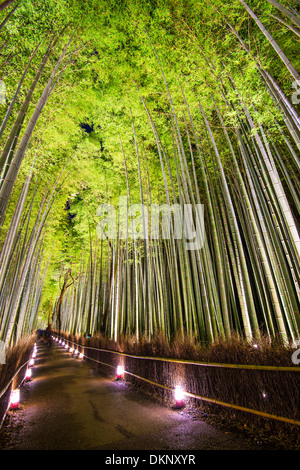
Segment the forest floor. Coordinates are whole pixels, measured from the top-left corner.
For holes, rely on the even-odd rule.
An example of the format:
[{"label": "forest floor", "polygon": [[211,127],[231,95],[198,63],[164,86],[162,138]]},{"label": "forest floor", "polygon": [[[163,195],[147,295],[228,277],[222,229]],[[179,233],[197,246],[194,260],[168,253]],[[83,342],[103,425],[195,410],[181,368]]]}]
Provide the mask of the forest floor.
[{"label": "forest floor", "polygon": [[55,343],[50,348],[38,342],[38,353],[30,382],[23,383],[21,390],[21,401],[19,409],[8,412],[0,433],[0,450],[132,450],[175,450],[265,450],[263,444],[259,445],[233,432],[225,431],[205,421],[197,412],[165,406],[134,388],[124,381],[118,381],[113,377],[104,377],[96,373],[89,363],[75,358]]}]

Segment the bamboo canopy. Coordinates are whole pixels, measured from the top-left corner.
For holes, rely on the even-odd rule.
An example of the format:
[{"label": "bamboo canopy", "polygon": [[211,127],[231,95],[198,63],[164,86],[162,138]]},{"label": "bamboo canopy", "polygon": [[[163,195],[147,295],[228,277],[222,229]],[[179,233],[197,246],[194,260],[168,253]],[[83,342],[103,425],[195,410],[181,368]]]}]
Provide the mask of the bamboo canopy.
[{"label": "bamboo canopy", "polygon": [[25,0],[11,6],[9,1],[0,5],[0,59],[8,96],[0,111],[0,339],[11,345],[41,323],[51,323],[57,330],[77,334],[102,334],[116,341],[127,336],[139,341],[161,335],[169,342],[175,337],[194,339],[200,343],[209,344],[236,334],[251,341],[265,335],[271,339],[279,338],[287,345],[300,336],[300,256],[299,177],[300,127],[298,89],[300,85],[298,45],[300,26],[299,4],[266,0],[258,5],[236,0],[229,7],[221,2],[137,2],[131,0],[121,5],[115,1],[63,2]]}]

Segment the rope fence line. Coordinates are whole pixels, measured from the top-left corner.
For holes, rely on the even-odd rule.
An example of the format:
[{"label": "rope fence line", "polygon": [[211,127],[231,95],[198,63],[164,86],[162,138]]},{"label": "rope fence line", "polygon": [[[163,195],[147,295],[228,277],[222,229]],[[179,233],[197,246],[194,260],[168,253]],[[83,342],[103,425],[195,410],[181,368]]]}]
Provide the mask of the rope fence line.
[{"label": "rope fence line", "polygon": [[[7,391],[15,378],[21,371],[30,361],[30,359],[29,359],[20,366],[4,388],[0,393],[0,400]],[[7,406],[2,416],[0,416],[0,431],[2,427],[5,420],[6,415],[8,411],[10,405],[8,401],[8,403]],[[24,381],[25,375],[24,378],[21,380],[19,385],[21,385],[23,381]]]},{"label": "rope fence line", "polygon": [[206,367],[236,368],[237,369],[263,370],[276,371],[300,372],[300,367],[294,366],[269,366],[265,365],[245,364],[214,363],[199,361],[193,361],[181,359],[163,358],[159,357],[143,356],[135,355],[112,350],[96,348],[80,344],[73,341],[57,335],[58,337],[75,345],[87,349],[94,350],[102,352],[106,352],[136,359],[140,359],[156,361],[184,364],[194,365]]},{"label": "rope fence line", "polygon": [[[212,363],[206,363],[195,361],[180,360],[165,358],[156,358],[145,356],[137,356],[110,350],[102,349],[86,346],[60,336],[55,335],[65,341],[67,341],[74,345],[87,349],[111,353],[138,359],[154,360],[204,366],[223,367],[227,367],[241,369],[245,368],[247,369],[274,370],[299,372],[300,368],[298,367],[261,366],[239,365],[234,364]],[[230,408],[279,421],[295,425],[300,426],[300,421],[293,419],[284,417],[254,409],[241,406],[215,399],[206,397],[188,392],[185,392],[185,396]],[[158,387],[162,388],[171,392],[174,392],[174,388],[167,386],[124,370],[124,373]],[[103,365],[115,368],[115,366],[103,362],[83,354],[83,357]]]},{"label": "rope fence line", "polygon": [[[2,397],[8,389],[11,384],[15,378],[24,367],[29,363],[30,359],[28,360],[20,366],[8,383],[5,387],[0,393],[0,400]],[[22,381],[21,382],[22,384]]]}]

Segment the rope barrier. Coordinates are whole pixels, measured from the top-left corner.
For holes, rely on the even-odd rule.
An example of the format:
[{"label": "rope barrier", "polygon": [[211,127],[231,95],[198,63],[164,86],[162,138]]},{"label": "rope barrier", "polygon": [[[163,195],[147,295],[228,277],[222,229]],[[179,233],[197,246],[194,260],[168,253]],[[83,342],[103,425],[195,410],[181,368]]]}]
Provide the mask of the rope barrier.
[{"label": "rope barrier", "polygon": [[[20,366],[8,383],[5,387],[0,393],[0,399],[1,399],[3,395],[4,395],[15,378],[24,367],[28,364],[30,360],[28,360]],[[3,424],[8,410],[9,408],[9,402],[7,406],[7,407],[2,416],[0,422],[0,431],[1,429]],[[22,383],[24,379],[20,382]]]},{"label": "rope barrier", "polygon": [[[176,360],[164,358],[156,358],[141,356],[136,356],[115,351],[95,348],[86,346],[64,338],[60,336],[57,336],[60,338],[73,344],[73,345],[80,346],[85,349],[98,350],[96,351],[113,353],[124,356],[140,359],[147,359],[188,364],[192,364],[204,366],[223,367],[240,368],[246,368],[268,370],[299,371],[300,367],[288,367],[266,366],[260,366],[240,365],[216,363],[207,363],[182,360]],[[295,425],[300,426],[300,421],[253,409],[225,402],[215,399],[206,397],[188,392],[185,392],[185,395],[192,398],[216,404],[222,406],[246,412],[260,416]],[[153,385],[169,391],[174,392],[174,388],[169,387],[125,370],[124,373]],[[116,368],[114,366],[90,357],[84,354],[82,355],[88,359],[112,368]]]},{"label": "rope barrier", "polygon": [[[295,425],[300,426],[300,421],[284,417],[279,416],[269,413],[229,403],[195,394],[189,392],[185,392],[185,396],[204,401],[227,407],[249,413],[268,418]],[[159,383],[124,370],[124,374],[127,374],[131,376],[144,381],[154,386],[162,388],[171,392],[174,392],[174,388],[169,387],[165,385]],[[112,368],[116,367],[85,355],[82,355],[87,358],[87,359]]]},{"label": "rope barrier", "polygon": [[0,400],[2,397],[5,393],[15,378],[23,368],[24,367],[29,363],[30,359],[29,359],[21,366],[18,369],[8,383],[5,387],[0,393]]},{"label": "rope barrier", "polygon": [[[202,396],[187,392],[185,392],[185,395],[193,398],[223,406],[228,407],[250,413],[282,421],[300,426],[300,421],[274,415],[269,413],[263,412],[249,408],[244,407],[228,403],[218,400]],[[145,381],[153,385],[161,387],[170,391],[174,391],[174,389],[139,376],[126,371],[123,372]]]},{"label": "rope barrier", "polygon": [[300,372],[300,367],[294,366],[269,366],[265,365],[245,364],[214,363],[199,361],[192,361],[181,359],[166,358],[146,356],[142,356],[136,355],[105,349],[96,348],[88,346],[83,345],[75,342],[71,340],[68,340],[60,336],[58,337],[75,345],[80,346],[86,349],[95,350],[101,352],[106,352],[132,358],[173,363],[194,365],[206,367],[236,368],[237,369],[261,370],[276,371]]}]

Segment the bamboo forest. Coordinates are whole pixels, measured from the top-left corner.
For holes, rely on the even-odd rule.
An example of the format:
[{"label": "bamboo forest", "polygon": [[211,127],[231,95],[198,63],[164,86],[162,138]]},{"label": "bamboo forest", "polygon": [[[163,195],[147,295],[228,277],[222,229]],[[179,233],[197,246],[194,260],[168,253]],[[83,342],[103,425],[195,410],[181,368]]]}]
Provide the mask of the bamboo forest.
[{"label": "bamboo forest", "polygon": [[[125,337],[138,341],[162,337],[167,343],[177,338],[190,339],[205,345],[236,336],[251,343],[263,336],[289,344],[299,338],[300,322],[300,179],[300,54],[300,0],[234,0],[125,0],[9,0],[0,4],[0,251],[0,340],[10,347],[37,328],[49,325],[56,331],[79,335],[101,335],[115,341]],[[198,243],[188,245],[197,235]]]}]

